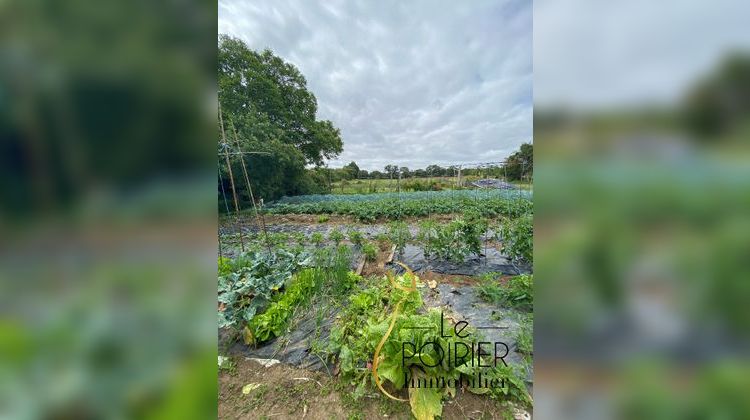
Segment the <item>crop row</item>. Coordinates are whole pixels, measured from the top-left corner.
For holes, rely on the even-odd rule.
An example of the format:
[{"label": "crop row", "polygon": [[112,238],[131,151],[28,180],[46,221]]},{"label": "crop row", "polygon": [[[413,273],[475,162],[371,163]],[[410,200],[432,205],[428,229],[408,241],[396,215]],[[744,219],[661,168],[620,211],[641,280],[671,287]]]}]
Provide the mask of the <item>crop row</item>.
[{"label": "crop row", "polygon": [[471,199],[504,198],[516,199],[521,198],[531,199],[531,192],[519,190],[507,190],[493,189],[475,190],[454,190],[432,191],[397,192],[362,194],[336,194],[314,195],[304,195],[287,197],[283,197],[276,202],[276,204],[290,204],[313,203],[325,201],[351,201],[355,202],[368,201],[377,201],[386,199],[393,200],[416,200],[452,198],[455,199],[467,198]]},{"label": "crop row", "polygon": [[508,198],[491,196],[471,198],[456,196],[444,196],[427,199],[397,200],[389,199],[383,199],[372,201],[327,201],[293,204],[277,204],[269,208],[268,212],[274,214],[327,214],[350,215],[364,222],[373,222],[377,220],[398,220],[404,217],[426,217],[433,214],[473,213],[490,218],[501,216],[514,218],[530,213],[532,209],[532,201],[522,198]]}]

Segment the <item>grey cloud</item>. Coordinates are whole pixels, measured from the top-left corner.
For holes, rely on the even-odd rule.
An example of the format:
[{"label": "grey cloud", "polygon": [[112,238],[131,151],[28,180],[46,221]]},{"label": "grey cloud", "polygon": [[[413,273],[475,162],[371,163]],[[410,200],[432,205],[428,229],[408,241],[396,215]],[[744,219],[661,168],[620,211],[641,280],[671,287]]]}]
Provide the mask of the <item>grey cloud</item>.
[{"label": "grey cloud", "polygon": [[344,151],[339,158],[330,162],[330,166],[339,166],[353,160],[366,170],[380,169],[390,163],[416,168],[435,163],[445,165],[457,163],[500,160],[532,138],[532,6],[528,0],[453,2],[364,2],[342,1],[311,2],[302,0],[285,2],[263,1],[252,2],[219,0],[219,31],[241,38],[253,49],[270,48],[300,69],[308,81],[308,86],[318,99],[320,118],[332,120],[342,133]]}]

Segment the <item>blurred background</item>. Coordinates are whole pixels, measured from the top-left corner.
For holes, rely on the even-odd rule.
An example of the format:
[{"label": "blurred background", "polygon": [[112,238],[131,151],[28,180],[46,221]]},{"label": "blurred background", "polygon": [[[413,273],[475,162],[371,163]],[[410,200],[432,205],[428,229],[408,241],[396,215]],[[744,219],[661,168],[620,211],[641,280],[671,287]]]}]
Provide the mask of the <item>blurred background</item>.
[{"label": "blurred background", "polygon": [[11,1],[0,2],[0,335],[0,419],[61,418],[209,418],[216,415],[216,286],[215,141],[216,127],[216,3],[211,1]]},{"label": "blurred background", "polygon": [[656,418],[750,418],[750,351],[750,52],[750,3],[741,1],[652,1],[535,0],[534,26],[535,154],[535,265],[536,276],[535,359],[535,417],[547,419]]}]

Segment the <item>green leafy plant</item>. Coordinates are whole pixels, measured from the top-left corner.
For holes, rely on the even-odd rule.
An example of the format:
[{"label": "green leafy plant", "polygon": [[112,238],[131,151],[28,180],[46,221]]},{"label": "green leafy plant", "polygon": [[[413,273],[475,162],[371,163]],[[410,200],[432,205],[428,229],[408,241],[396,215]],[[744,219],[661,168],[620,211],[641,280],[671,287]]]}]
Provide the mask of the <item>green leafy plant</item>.
[{"label": "green leafy plant", "polygon": [[219,257],[218,260],[218,275],[221,276],[225,276],[229,275],[232,271],[232,268],[231,259],[227,257]]},{"label": "green leafy plant", "polygon": [[480,278],[477,288],[477,292],[480,297],[486,301],[500,305],[505,305],[523,310],[529,310],[533,309],[533,275],[527,274],[513,276],[502,282],[499,273],[487,273]]},{"label": "green leafy plant", "polygon": [[375,235],[375,240],[377,241],[378,245],[379,248],[384,251],[388,249],[391,243],[389,238],[387,234],[383,233],[382,233]]},{"label": "green leafy plant", "polygon": [[525,274],[512,277],[508,280],[506,287],[503,288],[503,300],[510,305],[520,309],[524,309],[529,310],[533,309],[533,275],[529,274]]},{"label": "green leafy plant", "polygon": [[330,219],[330,217],[329,216],[324,214],[325,215],[321,215],[317,218],[317,222],[320,223],[325,223],[329,221]]},{"label": "green leafy plant", "polygon": [[516,350],[520,353],[524,354],[526,358],[533,353],[533,339],[531,315],[526,315],[521,317],[519,330],[515,337],[516,345]]},{"label": "green leafy plant", "polygon": [[318,214],[325,215],[332,214],[351,215],[364,222],[373,222],[377,220],[399,220],[405,217],[424,217],[434,214],[463,214],[468,211],[473,211],[483,217],[494,217],[501,216],[513,218],[532,212],[531,202],[528,198],[510,196],[504,191],[485,191],[479,194],[474,191],[461,191],[429,192],[415,192],[399,194],[328,195],[293,197],[286,202],[277,203],[267,210],[271,213],[284,214]]},{"label": "green leafy plant", "polygon": [[351,243],[356,246],[361,247],[363,243],[364,239],[364,235],[359,230],[355,229],[350,229],[347,233],[348,238]]},{"label": "green leafy plant", "polygon": [[[413,415],[418,418],[431,418],[441,415],[443,398],[456,395],[457,390],[448,384],[445,388],[407,386],[405,379],[420,381],[437,381],[441,378],[464,379],[476,378],[480,371],[483,377],[502,381],[502,386],[494,388],[468,387],[469,391],[477,393],[488,393],[499,398],[513,400],[525,405],[531,402],[520,372],[513,367],[506,367],[501,363],[491,366],[488,358],[481,369],[478,365],[479,355],[475,352],[457,357],[454,351],[449,354],[439,349],[456,348],[457,342],[470,348],[475,330],[469,328],[464,331],[470,333],[469,337],[458,337],[451,328],[441,333],[438,327],[442,321],[441,311],[435,308],[422,315],[417,312],[423,305],[420,292],[408,292],[392,288],[382,278],[379,283],[351,296],[349,302],[331,333],[329,350],[338,354],[340,370],[344,379],[355,387],[354,396],[364,395],[372,373],[366,366],[376,347],[389,328],[391,311],[396,303],[406,298],[397,317],[392,331],[382,348],[377,369],[380,380],[398,390],[408,387],[410,405]],[[397,284],[408,285],[410,274],[393,279]]]},{"label": "green leafy plant", "polygon": [[377,260],[377,256],[378,250],[376,246],[371,243],[365,243],[362,247],[362,251],[365,256],[366,261],[371,262],[373,262]]},{"label": "green leafy plant", "polygon": [[282,288],[291,275],[299,269],[310,264],[309,255],[305,253],[293,253],[284,249],[278,249],[273,253],[258,251],[249,251],[231,260],[225,259],[220,267],[221,272],[218,278],[218,301],[220,306],[218,314],[220,328],[240,325],[252,319],[255,314],[262,311],[268,304],[275,293]]},{"label": "green leafy plant", "polygon": [[433,221],[426,221],[421,223],[418,237],[424,244],[425,253],[429,256],[453,262],[463,262],[468,255],[481,253],[482,236],[486,229],[486,223],[482,219],[464,218],[458,218],[446,224],[439,224]]},{"label": "green leafy plant", "polygon": [[529,214],[513,219],[508,219],[501,224],[499,232],[499,238],[503,243],[503,251],[512,258],[519,258],[529,263],[533,263],[533,217]]},{"label": "green leafy plant", "polygon": [[295,232],[291,234],[292,239],[298,244],[301,245],[305,245],[307,239],[304,233],[300,232]]},{"label": "green leafy plant", "polygon": [[344,236],[338,229],[334,229],[328,234],[328,239],[332,241],[336,245],[338,246],[344,238]]},{"label": "green leafy plant", "polygon": [[298,304],[308,300],[315,290],[321,286],[324,278],[324,273],[320,268],[304,269],[295,275],[290,285],[279,298],[274,301],[264,313],[255,317],[250,321],[249,326],[253,336],[245,341],[263,342],[273,337],[282,335],[286,328],[291,317],[293,316],[294,310]]},{"label": "green leafy plant", "polygon": [[499,281],[499,274],[495,273],[487,273],[480,277],[476,290],[480,298],[491,303],[500,303],[503,298],[503,291]]},{"label": "green leafy plant", "polygon": [[317,247],[321,245],[324,241],[324,237],[322,233],[320,232],[314,232],[310,237],[310,242]]},{"label": "green leafy plant", "polygon": [[405,222],[399,221],[395,221],[388,224],[388,237],[393,244],[396,245],[396,249],[400,254],[404,249],[408,241],[412,239],[410,231],[408,226]]},{"label": "green leafy plant", "polygon": [[314,255],[316,267],[303,270],[297,273],[292,279],[289,286],[276,297],[265,312],[256,316],[250,320],[245,336],[247,342],[262,342],[282,335],[286,330],[294,314],[297,307],[309,301],[312,296],[326,284],[333,295],[340,295],[362,279],[348,270],[351,260],[351,254],[347,247],[343,246],[336,249],[324,248]]}]

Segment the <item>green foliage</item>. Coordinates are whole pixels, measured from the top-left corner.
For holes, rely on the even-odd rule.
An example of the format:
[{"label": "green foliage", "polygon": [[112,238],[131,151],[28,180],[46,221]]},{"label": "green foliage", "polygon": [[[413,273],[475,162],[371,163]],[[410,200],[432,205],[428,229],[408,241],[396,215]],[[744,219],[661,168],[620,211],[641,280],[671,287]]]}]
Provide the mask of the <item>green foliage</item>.
[{"label": "green foliage", "polygon": [[301,245],[305,245],[307,239],[304,233],[300,232],[294,232],[290,234],[292,240],[293,239],[297,244]]},{"label": "green foliage", "polygon": [[[382,348],[378,371],[379,376],[383,382],[389,382],[395,389],[402,389],[407,385],[404,381],[405,374],[414,379],[474,377],[481,371],[483,377],[505,379],[505,386],[491,390],[486,388],[469,388],[474,393],[489,393],[498,398],[514,400],[523,404],[529,404],[530,398],[519,372],[501,364],[487,368],[472,367],[472,363],[477,364],[479,356],[475,352],[470,355],[460,355],[458,361],[454,352],[448,355],[431,345],[424,345],[430,342],[437,343],[440,348],[455,348],[456,343],[462,343],[470,347],[474,330],[470,328],[464,331],[472,335],[465,338],[458,337],[451,327],[440,333],[441,311],[434,309],[424,314],[417,313],[423,306],[420,293],[393,289],[385,279],[379,279],[376,284],[350,296],[349,301],[331,332],[329,350],[338,354],[342,377],[358,388],[353,394],[364,394],[364,390],[359,391],[367,382],[370,372],[365,366],[370,359],[389,326],[391,309],[403,298],[407,298],[397,319],[393,331]],[[448,387],[442,389],[433,387],[429,393],[422,393],[410,388],[410,403],[413,414],[419,418],[439,415],[442,409],[442,398],[446,395],[455,395],[456,389]],[[402,285],[410,284],[409,274],[394,279]],[[488,366],[492,363],[487,359],[483,363]],[[420,353],[415,353],[413,349],[419,349]]]},{"label": "green foliage", "polygon": [[[434,388],[419,388],[409,387],[409,400],[412,413],[417,420],[432,420],[436,417],[440,417],[442,414],[443,403],[442,402],[442,394],[441,390]],[[414,375],[417,379],[428,378],[428,376],[419,371],[415,371]]]},{"label": "green foliage", "polygon": [[320,246],[323,242],[324,241],[324,237],[322,233],[318,232],[314,232],[310,237],[310,242],[316,246]]},{"label": "green foliage", "polygon": [[325,215],[321,215],[317,218],[317,222],[320,223],[325,223],[329,221],[330,219],[330,217],[329,216],[324,214]]},{"label": "green foliage", "polygon": [[387,234],[383,233],[380,233],[375,236],[375,240],[376,240],[380,249],[380,250],[384,251],[388,249],[391,243],[389,238]]},{"label": "green foliage", "polygon": [[481,251],[482,236],[487,226],[483,219],[472,216],[456,219],[447,224],[439,224],[429,220],[421,223],[418,238],[424,242],[424,249],[426,255],[454,262],[463,262],[467,256],[473,253],[478,255]]},{"label": "green foliage", "polygon": [[[400,199],[396,196],[389,195],[385,198],[354,200],[350,198],[341,198],[353,196],[325,196],[333,199],[308,202],[288,203],[277,203],[268,209],[269,213],[280,214],[330,214],[351,215],[364,222],[374,222],[378,220],[399,220],[405,217],[426,217],[432,214],[463,214],[468,212],[481,217],[490,218],[501,216],[514,218],[531,212],[532,208],[531,201],[523,198],[511,197],[489,193],[485,195],[465,195],[457,194],[447,195],[416,195],[408,199]],[[421,193],[406,193],[412,195]]]},{"label": "green foliage", "polygon": [[328,239],[335,243],[334,244],[338,246],[343,239],[344,239],[344,235],[337,229],[333,229],[329,234]]},{"label": "green foliage", "polygon": [[318,268],[312,268],[300,271],[292,280],[291,285],[281,294],[279,299],[275,300],[265,312],[253,318],[249,324],[250,329],[256,342],[262,342],[276,336],[281,336],[285,330],[292,316],[297,305],[308,300],[312,295],[322,284],[324,277],[324,271]]},{"label": "green foliage", "polygon": [[405,222],[399,221],[395,221],[388,224],[388,237],[392,243],[396,245],[396,248],[399,253],[402,252],[407,242],[412,239],[410,231],[408,226]]},{"label": "green foliage", "polygon": [[513,258],[519,258],[529,263],[533,263],[533,217],[529,214],[513,219],[508,219],[501,224],[499,235],[503,243],[503,251],[509,256]]},{"label": "green foliage", "polygon": [[529,143],[525,143],[520,146],[520,150],[512,154],[507,159],[503,174],[510,180],[520,180],[530,178],[533,174],[533,145]]},{"label": "green foliage", "polygon": [[362,251],[365,256],[366,261],[367,261],[371,262],[376,261],[377,257],[378,250],[374,244],[370,243],[365,243],[362,247]]},{"label": "green foliage", "polygon": [[355,229],[350,229],[347,233],[350,242],[356,246],[362,246],[364,240],[364,236],[359,230]]},{"label": "green foliage", "polygon": [[351,260],[351,252],[343,246],[336,249],[330,248],[323,248],[317,251],[314,257],[316,267],[303,270],[298,273],[292,278],[289,287],[275,297],[273,301],[265,312],[252,318],[248,324],[254,342],[261,342],[280,336],[284,333],[298,306],[308,302],[313,295],[325,285],[330,289],[332,294],[339,295],[348,290],[362,278],[348,271]]},{"label": "green foliage", "polygon": [[218,313],[220,328],[240,325],[249,320],[257,313],[263,310],[268,304],[275,292],[282,288],[291,275],[300,268],[309,264],[308,255],[301,253],[293,253],[284,249],[277,249],[274,253],[270,254],[260,251],[249,251],[232,260],[225,259],[220,267],[221,271],[218,280],[218,302],[224,307]]},{"label": "green foliage", "polygon": [[503,298],[503,292],[498,277],[500,276],[496,273],[489,273],[482,275],[477,286],[477,295],[484,300],[493,303],[500,303]]},{"label": "green foliage", "polygon": [[481,298],[492,303],[506,305],[517,309],[528,310],[533,309],[533,275],[527,274],[509,277],[503,285],[497,273],[489,273],[482,276],[477,287],[477,292]]},{"label": "green foliage", "polygon": [[[325,179],[306,169],[305,164],[321,164],[324,159],[336,156],[343,150],[339,130],[329,121],[316,120],[317,104],[315,96],[308,90],[305,78],[297,68],[276,56],[269,50],[259,52],[251,50],[239,39],[221,36],[219,40],[218,63],[218,97],[221,108],[224,131],[218,129],[216,133],[219,139],[217,151],[220,159],[220,183],[224,184],[224,191],[229,191],[229,179],[225,161],[225,147],[221,144],[225,141],[230,144],[229,153],[239,149],[246,152],[266,152],[262,154],[229,155],[235,180],[241,179],[243,158],[246,166],[252,168],[253,176],[249,178],[256,198],[274,199],[283,196],[325,191]],[[244,207],[250,206],[249,192],[244,182],[236,182],[239,195]]]},{"label": "green foliage", "polygon": [[355,162],[352,161],[347,165],[343,167],[343,169],[345,173],[346,179],[352,180],[357,178],[360,172],[360,170],[358,166]]},{"label": "green foliage", "polygon": [[531,310],[533,307],[533,275],[529,274],[515,276],[510,278],[504,290],[503,296],[505,301],[509,304],[517,308]]},{"label": "green foliage", "polygon": [[221,276],[226,276],[230,274],[232,270],[232,268],[231,259],[227,257],[219,257],[218,260],[218,275]]},{"label": "green foliage", "polygon": [[421,181],[419,180],[410,180],[402,184],[402,190],[407,191],[439,191],[443,188],[435,181],[429,182],[426,180]]},{"label": "green foliage", "polygon": [[526,315],[521,317],[520,324],[520,328],[515,338],[517,349],[518,352],[523,354],[526,356],[533,354],[533,330],[532,326],[531,315]]}]

